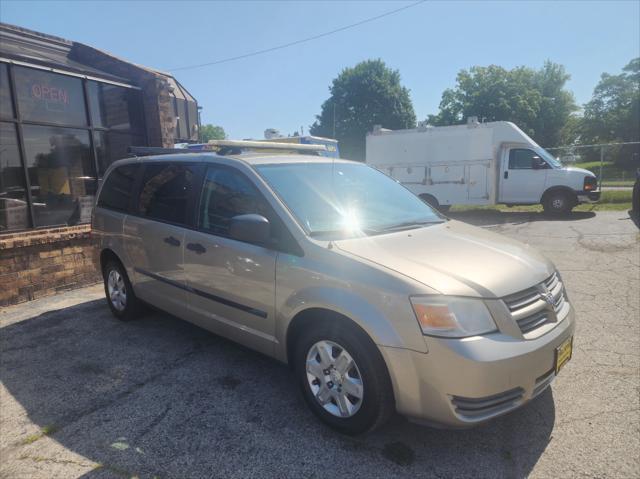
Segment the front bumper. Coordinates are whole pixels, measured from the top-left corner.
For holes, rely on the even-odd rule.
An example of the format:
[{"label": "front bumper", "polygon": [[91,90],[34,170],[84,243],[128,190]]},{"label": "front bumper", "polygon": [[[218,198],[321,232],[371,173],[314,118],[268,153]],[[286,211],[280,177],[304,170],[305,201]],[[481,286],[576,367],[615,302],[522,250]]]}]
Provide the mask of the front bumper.
[{"label": "front bumper", "polygon": [[424,353],[398,348],[384,347],[380,348],[388,366],[394,388],[397,409],[399,413],[421,422],[449,427],[468,427],[516,409],[542,392],[554,379],[555,351],[558,346],[574,334],[575,326],[573,307],[568,313],[551,331],[535,339],[525,340],[499,333],[471,338],[459,339],[426,338],[429,351]]},{"label": "front bumper", "polygon": [[599,201],[601,196],[601,190],[597,190],[595,191],[580,191],[576,192],[579,203],[591,203]]}]

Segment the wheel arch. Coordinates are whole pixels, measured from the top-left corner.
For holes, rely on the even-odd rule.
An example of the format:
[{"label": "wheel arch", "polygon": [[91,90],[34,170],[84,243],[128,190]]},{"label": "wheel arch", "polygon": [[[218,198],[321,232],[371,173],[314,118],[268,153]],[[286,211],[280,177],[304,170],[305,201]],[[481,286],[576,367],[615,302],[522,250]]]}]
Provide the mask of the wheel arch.
[{"label": "wheel arch", "polygon": [[429,193],[423,193],[418,195],[418,197],[430,205],[436,208],[440,207],[440,203],[437,198],[433,195]]},{"label": "wheel arch", "polygon": [[119,257],[113,250],[109,248],[105,248],[100,252],[99,261],[100,266],[100,270],[103,271],[108,262],[112,260],[117,262],[124,267],[122,260]]},{"label": "wheel arch", "polygon": [[549,196],[551,194],[558,192],[562,192],[568,195],[574,202],[574,205],[578,203],[576,191],[565,185],[556,185],[550,187],[545,190],[540,199],[540,203],[543,204]]},{"label": "wheel arch", "polygon": [[327,323],[342,324],[349,328],[356,330],[369,340],[372,346],[377,347],[374,340],[371,337],[357,322],[345,315],[327,308],[319,307],[311,307],[298,312],[291,320],[288,325],[286,332],[286,361],[290,367],[293,367],[290,360],[293,354],[296,342],[301,333],[314,324],[319,324],[320,322]]}]

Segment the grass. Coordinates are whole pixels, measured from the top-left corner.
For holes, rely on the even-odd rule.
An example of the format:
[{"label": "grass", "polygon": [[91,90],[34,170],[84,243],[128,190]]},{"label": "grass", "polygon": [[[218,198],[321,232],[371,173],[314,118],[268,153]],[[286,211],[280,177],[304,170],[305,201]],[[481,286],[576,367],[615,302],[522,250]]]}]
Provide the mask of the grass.
[{"label": "grass", "polygon": [[35,442],[44,436],[49,436],[55,433],[58,429],[58,427],[54,425],[47,425],[40,430],[40,432],[32,434],[26,437],[20,444],[26,445],[31,444]]},{"label": "grass", "polygon": [[[626,211],[631,209],[632,190],[608,190],[602,192],[600,201],[597,203],[577,205],[573,210],[579,212],[604,211]],[[505,205],[478,206],[474,205],[453,205],[450,211],[454,213],[457,212],[476,211],[523,212],[543,212],[543,205],[529,205],[509,207]]]}]

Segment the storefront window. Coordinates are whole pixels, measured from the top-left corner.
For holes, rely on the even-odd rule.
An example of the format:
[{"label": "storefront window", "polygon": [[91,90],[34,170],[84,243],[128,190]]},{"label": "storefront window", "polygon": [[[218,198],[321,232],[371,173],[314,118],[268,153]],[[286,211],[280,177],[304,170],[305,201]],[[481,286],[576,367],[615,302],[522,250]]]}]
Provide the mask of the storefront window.
[{"label": "storefront window", "polygon": [[9,81],[8,68],[5,63],[0,63],[0,118],[14,118],[14,114],[13,103],[11,99],[11,95]]},{"label": "storefront window", "polygon": [[27,165],[33,203],[35,226],[70,225],[89,222],[97,184],[88,130],[71,129],[29,125],[23,125],[25,152],[25,161]]},{"label": "storefront window", "polygon": [[129,130],[140,133],[143,129],[143,111],[141,95],[139,90],[103,83],[88,81],[87,88],[90,105],[93,126],[121,130]]},{"label": "storefront window", "polygon": [[34,69],[14,66],[17,100],[22,120],[53,123],[77,126],[87,125],[87,118],[82,83],[81,79]]},{"label": "storefront window", "polygon": [[98,162],[99,176],[102,177],[108,168],[113,162],[130,156],[128,149],[131,146],[144,146],[145,142],[144,138],[138,135],[134,135],[127,133],[100,131],[94,131],[94,141]]},{"label": "storefront window", "polygon": [[142,94],[139,89],[106,83],[14,64],[0,62],[0,159],[0,233],[34,227],[62,226],[89,223],[99,179],[114,161],[129,156],[129,146],[147,146]]},{"label": "storefront window", "polygon": [[27,192],[24,179],[24,170],[21,164],[15,124],[2,122],[0,126],[0,232],[29,228],[29,218],[27,198]]}]

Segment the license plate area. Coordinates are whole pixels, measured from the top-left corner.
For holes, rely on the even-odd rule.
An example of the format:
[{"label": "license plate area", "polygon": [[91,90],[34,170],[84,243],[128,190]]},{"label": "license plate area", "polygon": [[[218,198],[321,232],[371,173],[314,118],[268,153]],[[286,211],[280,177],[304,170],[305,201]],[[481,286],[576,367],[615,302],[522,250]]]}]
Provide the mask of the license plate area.
[{"label": "license plate area", "polygon": [[569,337],[555,349],[555,374],[557,375],[561,369],[572,357],[572,353],[573,337]]}]

